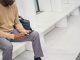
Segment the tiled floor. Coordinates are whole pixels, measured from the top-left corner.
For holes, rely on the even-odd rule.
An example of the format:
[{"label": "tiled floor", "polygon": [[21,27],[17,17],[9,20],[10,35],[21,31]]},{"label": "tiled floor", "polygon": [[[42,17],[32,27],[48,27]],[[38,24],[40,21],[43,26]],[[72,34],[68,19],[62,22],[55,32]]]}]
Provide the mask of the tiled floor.
[{"label": "tiled floor", "polygon": [[[72,16],[68,21],[68,27],[64,28],[56,28],[49,33],[45,36],[45,47],[46,45],[44,52],[45,50],[44,54],[45,52],[45,59],[42,60],[75,60],[76,57],[80,50],[80,16]],[[26,51],[24,52],[19,56],[14,59],[15,60],[33,60],[33,52],[31,51]]]}]

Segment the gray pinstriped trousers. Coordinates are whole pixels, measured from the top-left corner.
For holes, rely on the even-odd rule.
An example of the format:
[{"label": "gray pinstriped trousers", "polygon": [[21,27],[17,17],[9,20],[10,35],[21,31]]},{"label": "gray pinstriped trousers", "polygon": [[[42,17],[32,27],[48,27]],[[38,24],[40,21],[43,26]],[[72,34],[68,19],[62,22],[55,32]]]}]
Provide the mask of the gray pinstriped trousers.
[{"label": "gray pinstriped trousers", "polygon": [[[12,42],[18,42],[31,41],[32,43],[34,53],[35,57],[43,57],[43,54],[40,42],[40,40],[38,32],[34,31],[29,35],[29,36],[20,41],[13,40],[9,40],[5,38],[0,38],[0,49],[2,49],[3,53],[3,60],[12,60],[12,56],[13,46],[11,43]],[[18,33],[16,30],[12,32],[12,33],[16,34],[14,33]]]}]

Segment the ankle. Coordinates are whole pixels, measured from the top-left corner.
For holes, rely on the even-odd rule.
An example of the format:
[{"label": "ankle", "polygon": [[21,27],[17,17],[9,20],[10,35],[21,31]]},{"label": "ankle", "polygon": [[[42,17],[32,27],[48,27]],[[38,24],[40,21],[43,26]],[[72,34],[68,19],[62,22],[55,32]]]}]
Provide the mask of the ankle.
[{"label": "ankle", "polygon": [[34,60],[42,60],[41,57],[34,57]]}]

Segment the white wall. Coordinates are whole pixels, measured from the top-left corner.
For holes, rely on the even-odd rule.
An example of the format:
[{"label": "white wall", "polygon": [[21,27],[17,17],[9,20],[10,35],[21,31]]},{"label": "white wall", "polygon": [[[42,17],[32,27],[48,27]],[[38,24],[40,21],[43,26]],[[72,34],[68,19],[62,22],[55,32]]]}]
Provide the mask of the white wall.
[{"label": "white wall", "polygon": [[[61,11],[64,5],[70,5],[75,3],[76,2],[80,2],[80,0],[38,0],[39,2],[40,10],[43,11]],[[36,12],[34,4],[35,6],[34,1],[35,0],[16,0],[17,2],[18,7],[21,15],[26,18],[32,20],[32,17],[36,15]]]},{"label": "white wall", "polygon": [[52,0],[52,10],[55,11],[62,11],[62,0]]},{"label": "white wall", "polygon": [[43,11],[51,11],[52,9],[51,4],[51,0],[38,0],[39,2],[40,10]]},{"label": "white wall", "polygon": [[62,11],[63,8],[66,4],[66,6],[69,5],[74,5],[75,7],[75,4],[73,3],[77,2],[75,1],[80,2],[80,0],[39,0],[40,10],[43,11]]},{"label": "white wall", "polygon": [[53,7],[53,11],[63,11],[64,7],[67,8],[69,6],[75,6],[75,1],[77,0],[51,0],[53,1],[52,5]]},{"label": "white wall", "polygon": [[73,4],[74,2],[74,0],[61,0],[65,3],[63,4]]},{"label": "white wall", "polygon": [[[63,7],[63,5],[68,4],[73,4],[74,2],[75,1],[80,1],[80,0],[37,0],[39,1],[40,10],[43,11],[51,11],[49,12],[54,11],[61,11]],[[17,2],[18,7],[20,14],[21,15],[25,18],[26,18],[32,21],[34,20],[35,22],[34,16],[35,18],[36,12],[35,7],[34,0],[16,0]]]}]

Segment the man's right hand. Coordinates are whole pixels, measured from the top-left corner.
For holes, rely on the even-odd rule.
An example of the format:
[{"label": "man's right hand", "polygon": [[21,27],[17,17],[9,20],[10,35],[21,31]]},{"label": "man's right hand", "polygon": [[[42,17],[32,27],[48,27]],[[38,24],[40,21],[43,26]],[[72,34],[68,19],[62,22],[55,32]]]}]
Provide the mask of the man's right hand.
[{"label": "man's right hand", "polygon": [[14,35],[14,40],[20,40],[26,37],[27,36],[23,33],[19,33]]}]

